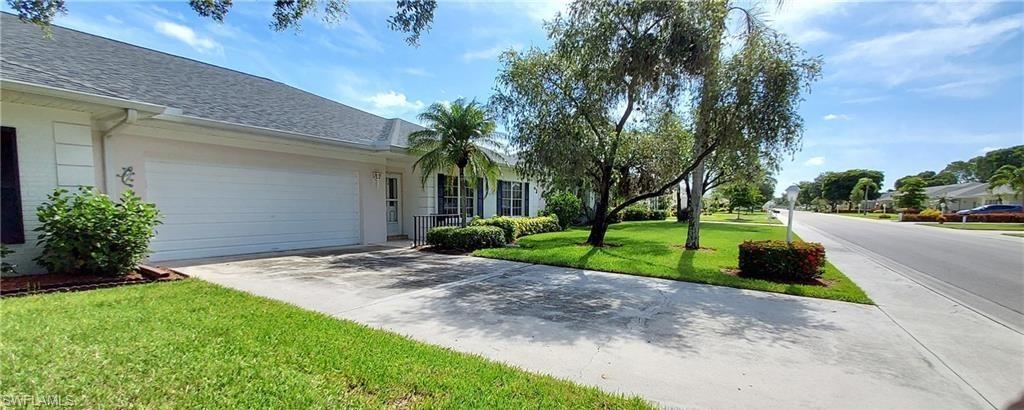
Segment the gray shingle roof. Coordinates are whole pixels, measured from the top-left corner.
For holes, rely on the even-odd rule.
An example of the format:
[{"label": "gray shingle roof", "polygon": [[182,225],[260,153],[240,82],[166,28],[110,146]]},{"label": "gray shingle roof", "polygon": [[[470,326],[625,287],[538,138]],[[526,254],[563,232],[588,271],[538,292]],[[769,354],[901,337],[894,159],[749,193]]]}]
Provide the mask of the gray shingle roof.
[{"label": "gray shingle roof", "polygon": [[53,27],[52,39],[46,39],[35,25],[22,23],[13,15],[2,13],[0,27],[3,46],[0,50],[0,72],[5,79],[137,101],[180,109],[184,115],[308,135],[360,144],[406,146],[408,133],[423,128],[400,119],[387,119],[272,80],[57,26]]}]

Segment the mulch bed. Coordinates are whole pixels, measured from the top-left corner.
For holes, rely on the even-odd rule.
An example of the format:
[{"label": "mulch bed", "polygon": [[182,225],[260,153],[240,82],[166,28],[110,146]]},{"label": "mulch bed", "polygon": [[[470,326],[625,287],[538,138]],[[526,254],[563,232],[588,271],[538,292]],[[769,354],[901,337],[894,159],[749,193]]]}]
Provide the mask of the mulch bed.
[{"label": "mulch bed", "polygon": [[110,276],[57,273],[18,276],[0,279],[0,297],[19,296],[43,293],[77,291],[136,284],[179,280],[189,277],[185,274],[166,268],[141,265],[138,269],[123,276]]},{"label": "mulch bed", "polygon": [[[835,281],[821,278],[815,279],[791,281],[786,281],[763,279],[776,283],[793,284],[815,286],[828,287],[835,283]],[[747,279],[761,279],[759,278],[752,278],[743,276],[741,271],[738,269],[721,269],[721,273],[731,276],[739,277]]]},{"label": "mulch bed", "polygon": [[455,249],[450,249],[432,246],[422,246],[415,249],[419,251],[449,255],[471,255],[472,251],[461,250]]}]

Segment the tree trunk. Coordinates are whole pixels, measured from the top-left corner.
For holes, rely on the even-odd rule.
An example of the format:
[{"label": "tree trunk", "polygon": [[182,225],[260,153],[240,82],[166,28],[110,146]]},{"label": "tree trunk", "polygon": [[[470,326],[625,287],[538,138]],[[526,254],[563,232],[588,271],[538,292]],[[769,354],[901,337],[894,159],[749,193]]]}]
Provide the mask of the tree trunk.
[{"label": "tree trunk", "polygon": [[609,225],[608,220],[611,172],[610,167],[605,169],[602,175],[603,179],[595,208],[595,213],[587,243],[595,247],[600,247],[604,246],[604,239]]},{"label": "tree trunk", "polygon": [[459,167],[459,174],[457,184],[457,188],[458,192],[457,195],[458,201],[457,205],[460,224],[461,227],[465,227],[464,209],[462,200],[463,200],[462,196],[464,191],[463,185],[464,175],[464,167]]},{"label": "tree trunk", "polygon": [[686,219],[684,213],[682,201],[682,187],[677,186],[676,195],[676,216],[677,222],[684,222]]},{"label": "tree trunk", "polygon": [[[691,250],[698,250],[700,246],[699,240],[700,220],[702,209],[702,195],[695,195],[691,192],[689,197],[690,211],[688,227],[685,248]],[[692,180],[691,187],[702,187],[704,174],[704,162],[700,161],[691,173]],[[703,143],[699,145],[703,150]],[[699,190],[691,188],[691,190]]]}]

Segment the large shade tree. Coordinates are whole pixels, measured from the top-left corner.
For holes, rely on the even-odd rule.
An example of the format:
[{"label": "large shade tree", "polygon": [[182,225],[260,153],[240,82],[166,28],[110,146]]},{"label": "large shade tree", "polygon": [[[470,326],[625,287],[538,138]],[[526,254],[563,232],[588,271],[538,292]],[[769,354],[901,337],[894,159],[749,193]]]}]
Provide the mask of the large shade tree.
[{"label": "large shade tree", "polygon": [[[862,169],[853,169],[840,172],[829,172],[823,173],[821,178],[822,188],[822,196],[829,204],[833,211],[840,202],[847,202],[849,205],[849,209],[852,209],[851,193],[859,181],[863,178],[868,178],[880,186],[884,179],[884,175],[883,171]],[[868,199],[875,199],[879,196],[877,189],[869,194]],[[922,179],[916,179],[923,184]]]},{"label": "large shade tree", "polygon": [[850,193],[850,202],[865,201],[872,197],[877,198],[878,196],[879,184],[870,178],[862,177],[857,182]]},{"label": "large shade tree", "polygon": [[[589,180],[595,192],[595,211],[588,244],[602,247],[609,219],[630,204],[662,195],[677,187],[716,148],[731,149],[748,145],[789,146],[799,137],[800,124],[792,106],[785,104],[818,69],[817,60],[788,64],[799,51],[770,30],[757,25],[756,35],[745,36],[738,57],[721,61],[719,51],[731,5],[724,2],[618,2],[578,0],[548,26],[552,48],[505,53],[493,103],[508,124],[510,142],[519,153],[521,172],[545,181],[570,175]],[[704,85],[719,90],[713,98],[697,97]],[[698,100],[716,114],[696,115]],[[703,118],[703,121],[683,121],[678,117]],[[697,144],[695,134],[704,132],[703,139]],[[726,73],[720,76],[707,76],[711,71]]]},{"label": "large shade tree", "polygon": [[421,184],[425,186],[430,177],[439,172],[449,172],[453,169],[457,170],[458,209],[460,220],[464,221],[464,208],[462,195],[467,185],[466,176],[470,176],[468,186],[480,189],[485,188],[476,186],[479,179],[485,179],[494,187],[499,171],[498,164],[489,149],[497,148],[499,144],[494,138],[495,124],[485,109],[478,102],[459,99],[449,104],[434,103],[418,116],[428,128],[414,132],[409,136],[409,150],[418,157],[412,168],[421,170]]},{"label": "large shade tree", "polygon": [[[298,28],[303,18],[309,15],[319,15],[326,23],[336,23],[345,17],[348,11],[348,0],[275,0],[270,27],[278,32],[291,28]],[[409,34],[405,40],[412,45],[417,45],[421,34],[429,30],[437,0],[397,0],[395,13],[387,20],[391,29]],[[14,10],[22,21],[36,24],[47,30],[55,17],[68,12],[65,0],[6,0],[8,5]],[[224,21],[232,5],[233,0],[189,0],[188,4],[198,15],[210,18],[218,22]]]}]

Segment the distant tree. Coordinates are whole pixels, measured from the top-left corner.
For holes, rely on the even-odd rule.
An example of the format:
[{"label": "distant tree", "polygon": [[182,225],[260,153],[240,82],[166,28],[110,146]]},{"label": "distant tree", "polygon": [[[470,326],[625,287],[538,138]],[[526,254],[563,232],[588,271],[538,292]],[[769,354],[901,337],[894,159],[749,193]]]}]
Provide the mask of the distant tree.
[{"label": "distant tree", "polygon": [[850,194],[850,198],[851,202],[863,201],[867,201],[869,197],[873,197],[877,198],[879,196],[878,191],[880,185],[870,178],[865,177],[859,179],[857,183],[852,190]]},{"label": "distant tree", "polygon": [[966,161],[955,161],[950,163],[940,171],[940,173],[953,175],[956,179],[956,183],[960,183],[973,182],[978,180],[975,167],[973,163]]},{"label": "distant tree", "polygon": [[728,202],[729,212],[735,212],[738,220],[740,217],[740,210],[746,209],[747,210],[755,206],[760,205],[761,196],[756,185],[748,182],[739,182],[727,186],[723,188],[723,195]]},{"label": "distant tree", "polygon": [[[291,28],[298,28],[302,19],[309,14],[320,14],[326,23],[336,23],[345,17],[348,12],[348,0],[275,0],[270,27],[276,31],[281,31]],[[395,14],[388,19],[389,26],[393,30],[409,34],[406,40],[410,45],[417,45],[421,34],[429,30],[437,0],[397,0]],[[15,11],[22,21],[37,24],[48,34],[50,25],[57,14],[67,14],[67,8],[64,0],[6,0],[11,9]],[[190,7],[200,16],[210,18],[218,22],[223,22],[232,5],[232,0],[189,0]]]},{"label": "distant tree", "polygon": [[899,191],[899,195],[896,198],[896,205],[901,208],[913,208],[917,209],[921,208],[928,198],[924,190],[924,181],[916,177],[904,181]]},{"label": "distant tree", "polygon": [[[841,202],[848,202],[850,210],[853,202],[849,202],[850,194],[861,178],[866,178],[870,179],[880,186],[885,177],[882,171],[861,169],[852,169],[847,171],[837,172],[830,172],[823,174],[822,183],[822,197],[829,202],[831,208],[835,210],[836,206]],[[876,199],[878,195],[877,189],[870,194],[868,199]]]},{"label": "distant tree", "polygon": [[457,169],[458,205],[460,220],[464,220],[464,205],[462,196],[467,183],[465,178],[467,171],[471,177],[467,185],[481,190],[485,187],[476,187],[478,178],[484,178],[494,187],[499,171],[497,163],[485,147],[493,148],[499,146],[494,137],[495,124],[484,109],[475,101],[467,102],[463,99],[459,99],[449,104],[434,103],[418,116],[427,125],[427,129],[414,132],[409,137],[409,151],[419,157],[413,164],[413,169],[421,169],[421,184],[425,185],[431,176],[439,172]]},{"label": "distant tree", "polygon": [[1017,146],[989,151],[982,156],[970,160],[975,162],[976,174],[979,181],[988,182],[998,169],[1006,165],[1012,165],[1016,167],[1024,167],[1024,145]]},{"label": "distant tree", "polygon": [[947,185],[959,183],[958,177],[954,174],[950,172],[944,171],[937,173],[933,171],[925,171],[914,175],[910,175],[897,179],[894,183],[894,188],[898,190],[906,179],[915,177],[922,179],[925,187]]},{"label": "distant tree", "polygon": [[800,189],[797,199],[797,203],[801,205],[810,205],[817,199],[821,198],[821,184],[816,182],[808,181],[802,181],[796,184]]},{"label": "distant tree", "polygon": [[1024,166],[1019,167],[1011,165],[1003,165],[989,178],[989,190],[993,190],[1002,186],[1008,186],[1014,193],[1014,198],[1021,197],[1024,199]]}]

